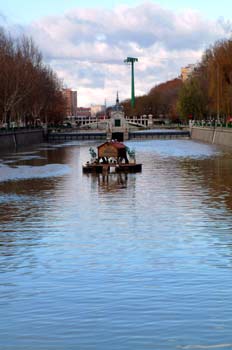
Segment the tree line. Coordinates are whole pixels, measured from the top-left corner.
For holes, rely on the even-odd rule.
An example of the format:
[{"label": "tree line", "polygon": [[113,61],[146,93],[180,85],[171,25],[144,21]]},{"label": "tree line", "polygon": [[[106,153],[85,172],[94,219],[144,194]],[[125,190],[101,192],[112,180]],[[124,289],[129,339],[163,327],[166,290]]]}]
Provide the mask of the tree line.
[{"label": "tree line", "polygon": [[32,39],[25,36],[15,39],[1,28],[0,29],[0,120],[1,125],[9,126],[13,123],[20,125],[35,125],[40,122],[56,123],[62,120],[65,114],[65,107],[66,103],[62,93],[62,84],[51,68],[43,63],[42,57],[41,53],[34,43]]},{"label": "tree line", "polygon": [[219,120],[224,123],[229,120],[232,115],[232,40],[222,40],[217,42],[206,50],[200,62],[193,71],[191,78],[186,81],[181,90],[178,102],[178,109],[181,116],[196,119],[210,119]]},{"label": "tree line", "polygon": [[148,94],[142,96],[136,97],[135,108],[131,107],[129,99],[122,103],[124,107],[125,114],[129,116],[132,115],[151,114],[156,118],[166,118],[172,121],[195,119],[204,120],[219,120],[223,123],[232,119],[232,40],[221,40],[210,46],[204,53],[200,62],[195,67],[189,78],[184,82],[179,78],[174,79],[153,87]]},{"label": "tree line", "polygon": [[177,78],[155,86],[151,89],[148,94],[142,96],[136,97],[135,102],[135,106],[133,109],[130,104],[130,100],[127,100],[122,103],[126,116],[139,115],[147,115],[152,114],[156,118],[168,119],[174,121],[178,121],[179,117],[178,116],[177,106],[177,102],[180,90],[183,84],[181,79]]}]

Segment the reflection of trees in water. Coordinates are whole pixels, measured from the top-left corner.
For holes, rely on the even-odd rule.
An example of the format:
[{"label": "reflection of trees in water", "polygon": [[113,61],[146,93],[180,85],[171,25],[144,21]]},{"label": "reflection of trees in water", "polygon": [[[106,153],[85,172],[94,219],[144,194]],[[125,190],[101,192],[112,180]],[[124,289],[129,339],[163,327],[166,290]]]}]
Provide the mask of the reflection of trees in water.
[{"label": "reflection of trees in water", "polygon": [[[5,251],[7,252],[16,250],[19,241],[23,240],[24,244],[29,245],[31,240],[34,244],[39,238],[39,232],[31,226],[30,232],[27,231],[25,227],[25,222],[35,220],[41,216],[41,212],[45,211],[44,202],[48,196],[48,195],[53,198],[56,186],[60,179],[46,178],[48,179],[34,179],[18,181],[12,181],[0,183],[0,252]],[[4,245],[4,250],[1,249]],[[24,227],[22,231],[20,229]]]},{"label": "reflection of trees in water", "polygon": [[54,179],[54,178],[41,178],[39,179],[30,179],[4,182],[0,183],[0,193],[3,195],[23,195],[28,196],[37,195],[41,197],[43,196],[43,193],[52,190],[54,190],[56,186],[59,179],[59,178]]},{"label": "reflection of trees in water", "polygon": [[24,152],[13,153],[15,154],[10,156],[11,163],[8,164],[8,166],[18,166],[22,165],[29,166],[27,165],[34,166],[41,166],[49,164],[66,164],[69,162],[70,158],[72,155],[70,151],[71,146],[69,147],[58,147],[56,148],[55,146],[36,152],[32,152],[30,158],[30,153],[26,156],[22,153]]},{"label": "reflection of trees in water", "polygon": [[41,156],[44,157],[42,156],[46,157],[47,161],[46,164],[67,164],[71,162],[71,158],[73,157],[72,150],[75,149],[76,151],[77,147],[78,146],[69,146],[67,147],[60,147],[43,151],[41,151]]},{"label": "reflection of trees in water", "polygon": [[215,206],[223,204],[230,210],[232,211],[232,158],[230,154],[224,156],[206,159],[199,159],[182,162],[182,166],[187,174],[189,179],[196,184],[203,186],[208,192],[207,200],[209,205]]},{"label": "reflection of trees in water", "polygon": [[[38,215],[39,212],[44,211],[44,207],[40,200],[43,198],[46,200],[48,196],[54,197],[55,189],[62,179],[58,177],[49,177],[47,178],[37,178],[12,181],[0,182],[0,222],[1,226],[8,222],[15,221],[20,221],[22,222],[28,220],[33,215]],[[30,159],[30,152],[26,152],[27,149],[21,150],[20,151],[6,156],[5,159],[9,158],[14,161],[8,165],[11,166],[18,166],[23,165],[32,166],[43,166],[49,164],[66,164],[71,163],[70,157],[73,157],[72,150],[74,147],[76,151],[76,146],[62,147],[54,147],[56,146],[42,150],[40,150],[36,153],[32,151],[31,155],[42,157],[39,159],[34,158]],[[18,158],[22,155],[22,161]],[[25,156],[29,159],[23,159]],[[3,200],[1,202],[1,196]]]}]

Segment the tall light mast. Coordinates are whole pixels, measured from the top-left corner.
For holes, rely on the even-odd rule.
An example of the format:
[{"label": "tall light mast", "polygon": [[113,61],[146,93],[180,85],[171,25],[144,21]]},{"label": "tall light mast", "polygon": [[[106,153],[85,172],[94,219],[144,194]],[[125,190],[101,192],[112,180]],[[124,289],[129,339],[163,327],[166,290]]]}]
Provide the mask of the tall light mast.
[{"label": "tall light mast", "polygon": [[134,79],[134,63],[137,62],[138,62],[138,58],[132,57],[126,57],[128,58],[123,61],[126,63],[132,64],[131,65],[131,107],[134,108],[135,104],[135,96]]}]

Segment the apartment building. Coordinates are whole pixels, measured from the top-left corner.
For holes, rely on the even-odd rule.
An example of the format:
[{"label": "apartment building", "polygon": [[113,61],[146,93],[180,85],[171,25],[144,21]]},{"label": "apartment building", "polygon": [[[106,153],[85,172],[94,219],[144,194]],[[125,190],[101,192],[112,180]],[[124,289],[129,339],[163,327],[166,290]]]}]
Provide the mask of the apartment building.
[{"label": "apartment building", "polygon": [[63,89],[63,94],[66,100],[66,116],[76,116],[77,114],[77,91],[74,91],[70,89]]}]

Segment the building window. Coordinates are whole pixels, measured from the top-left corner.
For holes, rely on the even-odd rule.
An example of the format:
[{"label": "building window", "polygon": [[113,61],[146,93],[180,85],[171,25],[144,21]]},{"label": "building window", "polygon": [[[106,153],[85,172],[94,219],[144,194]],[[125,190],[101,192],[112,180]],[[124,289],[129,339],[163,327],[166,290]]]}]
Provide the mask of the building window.
[{"label": "building window", "polygon": [[115,127],[120,127],[121,125],[121,120],[119,119],[115,119]]}]

